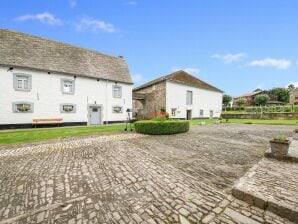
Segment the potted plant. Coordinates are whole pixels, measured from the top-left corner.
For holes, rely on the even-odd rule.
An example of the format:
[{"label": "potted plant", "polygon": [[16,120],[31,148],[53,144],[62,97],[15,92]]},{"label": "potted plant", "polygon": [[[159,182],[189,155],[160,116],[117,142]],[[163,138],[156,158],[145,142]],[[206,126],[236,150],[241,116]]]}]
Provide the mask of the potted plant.
[{"label": "potted plant", "polygon": [[288,140],[284,134],[279,134],[272,140],[270,140],[271,151],[273,155],[278,156],[282,156],[287,155],[289,148],[291,142]]},{"label": "potted plant", "polygon": [[298,140],[298,128],[294,130],[293,138],[296,140]]}]

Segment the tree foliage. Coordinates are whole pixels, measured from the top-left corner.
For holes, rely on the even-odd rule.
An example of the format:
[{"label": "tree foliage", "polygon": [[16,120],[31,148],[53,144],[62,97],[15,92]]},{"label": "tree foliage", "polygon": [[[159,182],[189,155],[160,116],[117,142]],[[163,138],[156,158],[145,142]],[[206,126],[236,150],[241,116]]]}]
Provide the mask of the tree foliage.
[{"label": "tree foliage", "polygon": [[269,95],[265,94],[259,94],[261,95],[257,95],[254,99],[254,104],[258,106],[262,106],[266,105],[270,98]]},{"label": "tree foliage", "polygon": [[288,86],[288,90],[291,91],[295,89],[295,85],[293,84],[289,84]]},{"label": "tree foliage", "polygon": [[256,92],[262,91],[262,89],[258,88],[253,91]]},{"label": "tree foliage", "polygon": [[224,94],[223,97],[223,102],[222,102],[225,107],[229,105],[228,104],[232,101],[232,97],[230,95]]},{"label": "tree foliage", "polygon": [[289,103],[290,95],[290,90],[286,88],[274,88],[270,90],[269,91],[269,95],[271,100],[280,101],[280,102]]},{"label": "tree foliage", "polygon": [[243,98],[240,98],[236,100],[235,103],[238,107],[244,106],[246,102],[247,101]]}]

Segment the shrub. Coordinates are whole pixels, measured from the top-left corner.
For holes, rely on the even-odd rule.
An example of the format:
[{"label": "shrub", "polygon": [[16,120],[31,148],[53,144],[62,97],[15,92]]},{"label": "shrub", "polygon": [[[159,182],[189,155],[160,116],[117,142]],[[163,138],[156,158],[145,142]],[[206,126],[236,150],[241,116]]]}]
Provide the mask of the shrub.
[{"label": "shrub", "polygon": [[166,117],[158,116],[154,117],[150,120],[155,121],[165,121],[168,119]]},{"label": "shrub", "polygon": [[174,120],[159,121],[149,120],[151,121],[145,120],[147,121],[138,121],[134,123],[136,132],[145,134],[158,135],[166,135],[179,133],[183,133],[189,131],[189,122],[187,121],[172,121]]},{"label": "shrub", "polygon": [[293,131],[296,133],[298,133],[298,128]]},{"label": "shrub", "polygon": [[285,135],[280,133],[281,134],[279,134],[273,139],[276,141],[281,142],[285,142],[287,140]]}]

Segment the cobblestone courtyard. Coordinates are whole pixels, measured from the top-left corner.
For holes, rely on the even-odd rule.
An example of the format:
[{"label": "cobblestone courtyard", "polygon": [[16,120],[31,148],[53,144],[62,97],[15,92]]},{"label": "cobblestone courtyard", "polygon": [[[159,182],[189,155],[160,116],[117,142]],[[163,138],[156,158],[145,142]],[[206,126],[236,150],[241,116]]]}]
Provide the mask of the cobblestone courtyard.
[{"label": "cobblestone courtyard", "polygon": [[18,146],[2,147],[0,151],[0,223],[186,223],[290,223],[289,221],[269,212],[249,205],[231,196],[231,188],[234,182],[262,158],[262,154],[268,146],[268,140],[281,131],[289,134],[294,127],[286,126],[246,125],[221,124],[219,125],[192,126],[191,131],[185,134],[169,136],[145,136],[131,133],[127,134],[92,136],[82,138],[51,141],[47,143]]}]

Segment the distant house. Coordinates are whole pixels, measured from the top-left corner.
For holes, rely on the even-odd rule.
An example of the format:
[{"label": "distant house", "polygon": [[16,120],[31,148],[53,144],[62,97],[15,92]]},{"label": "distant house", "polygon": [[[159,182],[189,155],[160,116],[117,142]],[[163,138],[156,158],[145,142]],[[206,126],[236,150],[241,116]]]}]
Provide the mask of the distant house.
[{"label": "distant house", "polygon": [[238,96],[233,98],[233,106],[236,106],[235,102],[240,99],[244,99],[245,101],[245,105],[243,106],[253,106],[254,104],[254,100],[256,96],[262,94],[266,93],[266,91],[255,91],[257,92],[252,92],[244,94],[245,95]]},{"label": "distant house", "polygon": [[47,121],[56,120],[63,120],[63,125],[90,125],[119,122],[125,121],[127,116],[125,112],[127,108],[132,108],[132,81],[125,60],[121,57],[115,57],[63,43],[26,34],[2,29],[0,29],[0,87],[1,91],[0,110],[0,128],[31,127],[33,120]]},{"label": "distant house", "polygon": [[142,85],[133,90],[133,107],[139,110],[139,116],[145,116],[151,113],[158,112],[163,109],[169,114],[170,118],[184,119],[220,117],[222,108],[222,102],[223,92],[217,88],[181,70],[156,79]]},{"label": "distant house", "polygon": [[298,88],[295,88],[295,89],[291,91],[290,96],[290,104],[297,105],[298,105]]}]

